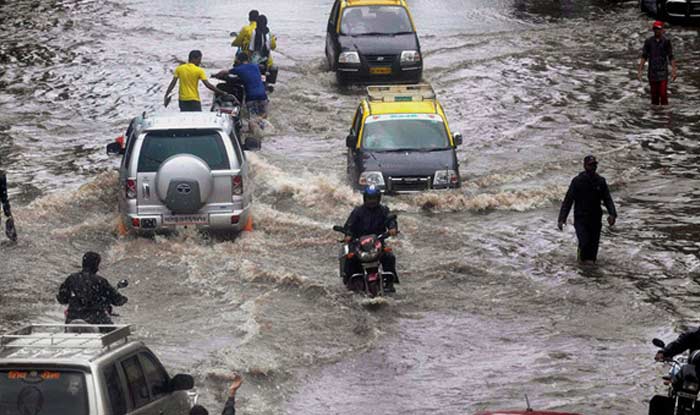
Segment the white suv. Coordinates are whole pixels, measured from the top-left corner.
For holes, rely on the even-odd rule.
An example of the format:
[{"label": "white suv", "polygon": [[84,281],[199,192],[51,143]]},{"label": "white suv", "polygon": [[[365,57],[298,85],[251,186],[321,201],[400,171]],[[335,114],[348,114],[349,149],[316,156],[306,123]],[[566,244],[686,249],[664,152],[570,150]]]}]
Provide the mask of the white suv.
[{"label": "white suv", "polygon": [[248,173],[248,165],[244,151],[247,147],[241,144],[236,134],[232,118],[226,114],[190,112],[170,115],[144,116],[133,118],[125,135],[106,147],[109,155],[123,155],[120,170],[119,210],[126,225],[136,231],[153,231],[188,226],[213,230],[240,231],[249,221],[252,194]]},{"label": "white suv", "polygon": [[32,325],[0,336],[0,414],[140,415],[187,415],[191,407],[191,400],[186,391],[193,388],[193,379],[190,375],[180,374],[171,378],[155,354],[141,342],[127,340],[130,333],[129,325],[109,326],[114,330],[106,334],[90,333],[66,333],[78,325]]}]

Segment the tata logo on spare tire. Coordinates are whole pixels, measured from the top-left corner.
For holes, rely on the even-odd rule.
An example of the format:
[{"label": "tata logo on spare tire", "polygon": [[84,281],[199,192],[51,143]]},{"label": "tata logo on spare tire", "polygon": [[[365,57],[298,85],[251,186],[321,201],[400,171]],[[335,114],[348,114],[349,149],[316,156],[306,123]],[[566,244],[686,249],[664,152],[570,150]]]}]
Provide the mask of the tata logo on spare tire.
[{"label": "tata logo on spare tire", "polygon": [[176,188],[176,191],[181,194],[186,195],[190,194],[192,192],[192,188],[189,184],[183,183],[179,184],[178,184]]}]

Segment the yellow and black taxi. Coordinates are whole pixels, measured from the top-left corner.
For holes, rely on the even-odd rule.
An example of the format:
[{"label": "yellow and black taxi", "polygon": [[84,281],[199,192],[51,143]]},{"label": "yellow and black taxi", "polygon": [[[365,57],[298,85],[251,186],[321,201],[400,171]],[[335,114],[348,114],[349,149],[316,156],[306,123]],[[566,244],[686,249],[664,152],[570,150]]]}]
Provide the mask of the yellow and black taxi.
[{"label": "yellow and black taxi", "polygon": [[335,0],[328,22],[326,44],[326,54],[330,68],[336,72],[338,83],[342,85],[350,82],[373,83],[416,83],[421,81],[423,65],[420,46],[414,23],[405,0]]},{"label": "yellow and black taxi", "polygon": [[361,189],[373,184],[388,193],[415,192],[428,190],[458,188],[461,184],[456,148],[463,143],[461,134],[451,132],[445,113],[430,85],[421,84],[415,85],[371,86],[367,88],[368,95],[361,102],[356,111],[350,133],[346,138],[348,176],[355,188]]}]

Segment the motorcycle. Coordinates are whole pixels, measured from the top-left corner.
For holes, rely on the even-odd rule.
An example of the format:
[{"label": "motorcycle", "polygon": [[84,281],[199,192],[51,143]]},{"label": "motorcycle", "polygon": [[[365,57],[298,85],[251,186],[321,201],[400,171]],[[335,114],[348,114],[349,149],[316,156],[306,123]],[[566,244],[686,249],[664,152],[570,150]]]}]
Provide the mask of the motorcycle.
[{"label": "motorcycle", "polygon": [[[229,96],[225,96],[219,95],[215,96],[211,109],[212,112],[219,112],[228,114],[233,118],[237,137],[241,140],[241,133],[243,124],[241,108],[245,106],[246,98],[245,87],[241,79],[236,75],[228,73],[225,76],[221,77],[214,73],[211,77],[224,81],[216,85],[216,87],[230,94]],[[270,93],[274,91],[273,85],[276,81],[277,71],[275,67],[271,68],[274,72],[266,71],[267,67],[266,62],[259,64],[261,71],[264,85],[267,92]],[[249,149],[259,149],[259,142],[255,139],[249,141],[245,140]],[[247,113],[248,120],[245,122],[250,126],[250,114]]]},{"label": "motorcycle", "polygon": [[[391,252],[390,248],[386,247],[385,240],[390,236],[386,232],[378,235],[371,234],[362,236],[347,243],[342,239],[343,244],[340,251],[339,260],[340,274],[347,288],[354,292],[362,292],[371,298],[386,295],[387,281],[394,281],[394,274],[383,270],[381,260],[383,255],[387,252]],[[350,276],[345,276],[345,266],[346,262],[354,259],[357,258],[362,269],[362,273],[355,273]],[[344,227],[335,225],[333,230],[347,235],[347,231]],[[394,214],[391,218],[395,218]]]},{"label": "motorcycle", "polygon": [[[700,405],[698,402],[698,394],[700,390],[700,381],[698,377],[697,368],[700,367],[700,351],[694,351],[686,358],[670,359],[665,362],[671,365],[668,374],[662,378],[665,385],[669,386],[667,395],[656,395],[651,399],[649,407],[649,415],[693,415],[700,414]],[[652,343],[661,349],[665,348],[665,343],[659,339],[653,339]]]},{"label": "motorcycle", "polygon": [[[82,319],[75,319],[66,324],[69,326],[66,330],[67,333],[95,333],[112,331],[110,327],[98,327],[102,325],[93,325]],[[128,280],[124,279],[118,282],[116,287],[117,291],[126,288],[129,284]],[[111,317],[119,317],[121,316],[113,311],[113,307],[109,305],[106,312]],[[68,316],[68,308],[64,312],[64,316]]]}]

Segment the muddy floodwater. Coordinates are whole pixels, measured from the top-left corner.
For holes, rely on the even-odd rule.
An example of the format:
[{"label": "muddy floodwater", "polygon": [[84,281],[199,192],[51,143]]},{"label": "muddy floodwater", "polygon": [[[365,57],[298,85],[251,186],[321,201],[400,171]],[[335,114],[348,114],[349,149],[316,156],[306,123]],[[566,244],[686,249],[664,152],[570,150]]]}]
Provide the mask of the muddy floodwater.
[{"label": "muddy floodwater", "polygon": [[[54,297],[65,275],[78,269],[81,254],[88,249],[103,253],[102,275],[113,281],[129,278],[128,301],[117,322],[133,324],[138,335],[160,355],[170,371],[194,374],[202,402],[215,414],[223,404],[228,373],[236,369],[246,378],[237,401],[243,414],[470,414],[485,408],[523,408],[525,392],[537,408],[601,415],[643,414],[649,398],[661,389],[662,367],[653,363],[652,337],[672,338],[681,328],[698,324],[700,309],[700,142],[700,35],[695,27],[669,27],[680,71],[678,81],[670,85],[670,107],[650,108],[647,85],[635,79],[638,54],[652,22],[638,11],[637,1],[568,0],[409,0],[419,33],[425,61],[424,79],[435,87],[454,130],[462,132],[465,143],[459,150],[463,187],[456,191],[384,198],[398,214],[402,235],[393,242],[402,282],[395,297],[372,303],[345,292],[337,275],[337,235],[332,230],[362,198],[346,183],[345,139],[355,107],[364,94],[363,88],[339,89],[325,64],[324,43],[330,0],[144,1],[0,0],[0,167],[7,169],[20,240],[16,246],[0,246],[0,328],[4,331],[31,322],[61,323],[64,311]],[[207,74],[228,67],[233,56],[228,32],[240,29],[253,6],[266,14],[278,39],[279,84],[271,98],[271,128],[260,152],[249,155],[255,184],[255,230],[231,239],[209,238],[191,230],[154,238],[117,237],[117,162],[103,151],[137,113],[162,111],[162,98],[173,69],[193,49],[202,49]],[[599,265],[585,270],[576,264],[574,227],[556,230],[557,207],[587,153],[597,154],[620,214],[616,228],[604,230]],[[212,94],[201,87],[205,108]]]}]

